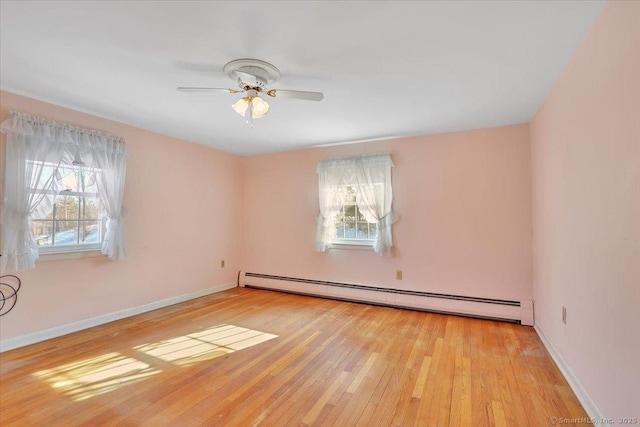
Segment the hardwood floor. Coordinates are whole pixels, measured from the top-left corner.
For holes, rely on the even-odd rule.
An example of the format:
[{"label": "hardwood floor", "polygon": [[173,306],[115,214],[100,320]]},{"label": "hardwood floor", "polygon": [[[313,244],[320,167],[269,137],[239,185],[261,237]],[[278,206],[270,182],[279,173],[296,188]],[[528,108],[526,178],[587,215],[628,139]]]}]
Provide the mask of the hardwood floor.
[{"label": "hardwood floor", "polygon": [[173,425],[188,426],[293,426],[297,425],[348,426],[490,426],[550,426],[550,417],[575,418],[588,417],[531,327],[481,320],[343,302],[266,291],[238,288],[0,354],[0,426],[92,426],[96,425],[145,426]]}]

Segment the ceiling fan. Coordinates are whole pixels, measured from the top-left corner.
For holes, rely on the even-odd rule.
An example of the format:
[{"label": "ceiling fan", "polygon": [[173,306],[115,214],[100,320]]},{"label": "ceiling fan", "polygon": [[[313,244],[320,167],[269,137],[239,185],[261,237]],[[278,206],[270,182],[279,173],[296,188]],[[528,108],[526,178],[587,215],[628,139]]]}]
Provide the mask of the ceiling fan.
[{"label": "ceiling fan", "polygon": [[245,95],[232,105],[232,109],[246,118],[247,124],[253,127],[253,119],[265,117],[269,109],[269,104],[258,94],[265,94],[271,97],[284,97],[315,101],[321,101],[324,97],[323,93],[293,90],[267,89],[280,78],[280,71],[273,65],[257,59],[237,59],[226,64],[223,69],[224,73],[238,85],[239,89],[214,88],[202,87],[178,87],[177,91],[188,92],[226,92],[232,94],[241,93]]}]

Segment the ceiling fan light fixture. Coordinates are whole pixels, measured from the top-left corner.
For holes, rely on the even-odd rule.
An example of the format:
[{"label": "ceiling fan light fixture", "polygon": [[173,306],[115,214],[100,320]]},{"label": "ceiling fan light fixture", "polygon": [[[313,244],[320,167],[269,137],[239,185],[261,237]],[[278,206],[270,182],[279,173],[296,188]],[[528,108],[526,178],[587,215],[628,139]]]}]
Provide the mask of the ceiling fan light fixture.
[{"label": "ceiling fan light fixture", "polygon": [[256,95],[249,95],[251,96],[243,97],[231,106],[236,113],[247,118],[247,124],[252,126],[254,118],[263,118],[267,113],[269,109],[269,104],[264,100]]},{"label": "ceiling fan light fixture", "polygon": [[247,109],[248,109],[250,100],[249,98],[241,98],[235,103],[231,106],[234,111],[239,115],[244,117]]},{"label": "ceiling fan light fixture", "polygon": [[269,105],[266,101],[256,95],[251,101],[252,107],[252,114],[254,118],[260,118],[264,117],[267,113],[269,109]]}]

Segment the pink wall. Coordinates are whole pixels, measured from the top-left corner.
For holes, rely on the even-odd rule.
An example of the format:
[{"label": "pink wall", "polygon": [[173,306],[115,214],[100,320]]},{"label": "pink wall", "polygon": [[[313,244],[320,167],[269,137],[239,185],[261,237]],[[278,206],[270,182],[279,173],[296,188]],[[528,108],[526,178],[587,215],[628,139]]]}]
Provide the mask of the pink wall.
[{"label": "pink wall", "polygon": [[[531,299],[531,211],[529,130],[527,125],[515,126],[271,154],[243,158],[245,213],[243,244],[243,270],[251,272],[357,283],[377,286],[516,300]],[[389,152],[396,166],[393,170],[394,208],[402,217],[393,227],[396,255],[391,258],[382,258],[372,251],[332,250],[318,254],[314,249],[318,200],[316,167],[319,160],[331,157],[375,152]],[[395,280],[395,269],[403,269],[403,281]]]},{"label": "pink wall", "polygon": [[[129,211],[125,223],[128,258],[122,262],[111,261],[104,257],[38,263],[37,269],[17,274],[24,280],[18,303],[11,313],[2,318],[0,332],[3,340],[138,306],[236,281],[237,273],[240,268],[240,235],[242,227],[242,184],[241,159],[236,156],[97,117],[5,92],[0,92],[0,119],[4,120],[11,109],[112,133],[126,139],[129,152],[124,204]],[[228,265],[220,269],[220,261],[223,257]]]},{"label": "pink wall", "polygon": [[[536,323],[554,344],[605,417],[640,417],[640,221],[640,2],[608,2],[531,123],[534,237],[534,295],[536,302]],[[567,325],[561,322],[562,305],[567,308]]]}]

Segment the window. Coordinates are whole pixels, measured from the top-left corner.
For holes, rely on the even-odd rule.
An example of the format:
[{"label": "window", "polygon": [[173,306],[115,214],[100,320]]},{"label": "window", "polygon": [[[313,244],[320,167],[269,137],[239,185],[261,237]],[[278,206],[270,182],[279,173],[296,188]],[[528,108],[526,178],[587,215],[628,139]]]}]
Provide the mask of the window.
[{"label": "window", "polygon": [[96,249],[113,260],[123,260],[125,256],[125,235],[122,205],[125,185],[126,167],[126,145],[124,139],[89,129],[84,129],[19,112],[11,112],[10,117],[0,125],[0,131],[7,134],[6,143],[4,201],[0,207],[3,221],[0,249],[0,272],[20,271],[36,268],[35,262],[41,253],[54,252],[73,252],[81,250]]},{"label": "window", "polygon": [[[50,213],[42,218],[36,214],[30,216],[31,231],[41,254],[57,252],[64,252],[84,250],[100,250],[104,231],[104,225],[101,206],[96,187],[96,176],[99,172],[88,170],[82,167],[69,165],[62,165],[56,169],[53,164],[45,164],[41,178],[40,183],[48,182],[55,170],[62,188],[57,197]],[[32,189],[31,193],[45,192],[42,188]]]},{"label": "window", "polygon": [[343,196],[342,205],[339,211],[334,217],[335,237],[334,244],[349,244],[373,246],[377,235],[377,224],[367,221],[364,215],[360,210],[356,202],[356,191],[354,185],[347,185],[341,189]]},{"label": "window", "polygon": [[316,251],[323,252],[335,245],[371,245],[377,254],[391,256],[392,241],[391,226],[398,217],[392,209],[391,169],[393,165],[390,155],[380,154],[368,155],[324,160],[319,163],[317,170],[319,182],[319,212],[316,237]]}]

